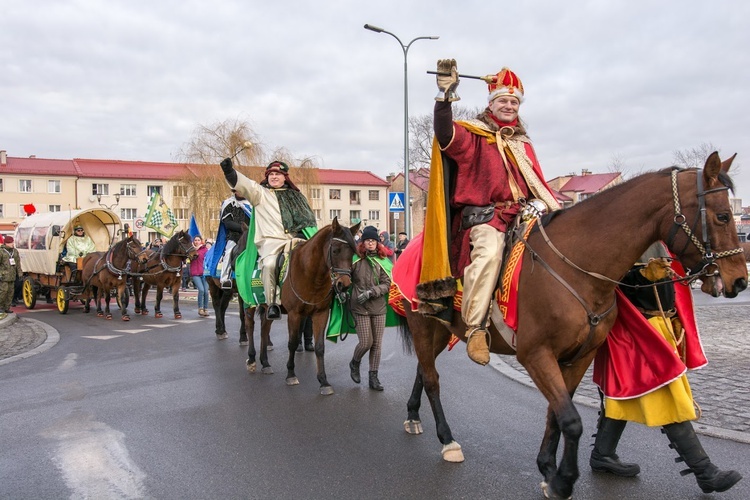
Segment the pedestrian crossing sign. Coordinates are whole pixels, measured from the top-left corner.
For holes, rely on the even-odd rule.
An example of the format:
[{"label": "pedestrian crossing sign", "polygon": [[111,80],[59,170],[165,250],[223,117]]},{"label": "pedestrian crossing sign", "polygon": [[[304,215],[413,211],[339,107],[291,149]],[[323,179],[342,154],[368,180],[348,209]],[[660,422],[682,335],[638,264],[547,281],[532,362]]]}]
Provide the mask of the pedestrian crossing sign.
[{"label": "pedestrian crossing sign", "polygon": [[389,212],[394,212],[399,213],[405,211],[404,198],[404,192],[390,192],[389,195]]}]

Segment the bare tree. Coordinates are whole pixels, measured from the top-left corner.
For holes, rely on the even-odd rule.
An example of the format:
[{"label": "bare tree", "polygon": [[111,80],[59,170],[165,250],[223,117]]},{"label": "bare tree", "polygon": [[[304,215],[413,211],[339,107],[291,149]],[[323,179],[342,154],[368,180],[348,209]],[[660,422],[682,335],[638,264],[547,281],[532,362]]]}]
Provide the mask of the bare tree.
[{"label": "bare tree", "polygon": [[687,168],[696,167],[701,169],[704,165],[706,160],[711,153],[715,151],[719,151],[720,150],[711,143],[701,143],[698,147],[682,150],[675,151],[673,154],[673,158],[676,166]]},{"label": "bare tree", "polygon": [[188,164],[189,174],[179,181],[187,187],[187,197],[175,198],[175,208],[187,208],[190,213],[195,214],[197,224],[206,237],[216,234],[219,222],[219,211],[222,203],[230,194],[219,165],[223,158],[234,156],[233,161],[236,169],[248,177],[258,182],[264,179],[265,166],[271,159],[286,162],[293,169],[290,173],[296,185],[310,198],[310,184],[318,184],[317,166],[311,157],[296,161],[285,148],[277,148],[268,156],[259,137],[246,121],[234,120],[226,120],[209,125],[200,125],[195,129],[191,138],[180,150],[177,155],[178,159]]},{"label": "bare tree", "polygon": [[[429,168],[431,156],[433,136],[433,114],[416,115],[409,118],[409,159],[410,167],[416,169],[423,168]],[[453,106],[453,113],[454,120],[466,120],[474,118],[484,110],[479,107],[473,108],[468,108],[460,106]]]}]

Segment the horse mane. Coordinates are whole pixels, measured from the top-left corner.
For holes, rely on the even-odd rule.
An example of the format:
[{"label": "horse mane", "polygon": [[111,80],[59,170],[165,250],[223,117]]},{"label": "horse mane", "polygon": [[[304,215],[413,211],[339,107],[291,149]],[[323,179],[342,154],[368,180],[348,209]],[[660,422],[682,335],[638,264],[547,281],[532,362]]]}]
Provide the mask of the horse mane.
[{"label": "horse mane", "polygon": [[162,255],[166,255],[175,254],[175,250],[179,245],[179,238],[186,233],[183,229],[177,233],[170,238],[163,246],[161,250]]}]

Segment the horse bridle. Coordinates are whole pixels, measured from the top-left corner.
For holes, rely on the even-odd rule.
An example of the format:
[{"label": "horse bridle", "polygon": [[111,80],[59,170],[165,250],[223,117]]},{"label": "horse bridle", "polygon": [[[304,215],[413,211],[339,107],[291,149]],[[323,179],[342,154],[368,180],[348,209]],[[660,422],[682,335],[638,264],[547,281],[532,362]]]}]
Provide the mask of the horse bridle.
[{"label": "horse bridle", "polygon": [[[681,169],[673,168],[671,175],[672,194],[675,214],[673,219],[674,225],[669,235],[667,243],[671,247],[678,229],[682,229],[686,234],[688,238],[702,254],[701,269],[698,273],[690,273],[689,276],[672,281],[691,281],[708,274],[707,268],[718,259],[744,252],[741,248],[713,253],[707,226],[705,196],[711,193],[729,189],[726,185],[703,191],[703,178],[701,170],[697,170],[697,178],[698,216],[702,226],[702,241],[695,236],[694,232],[686,222],[686,218],[681,211],[677,181],[677,175]],[[520,237],[527,249],[531,251],[532,257],[538,262],[580,302],[587,313],[589,319],[590,331],[587,338],[573,358],[564,363],[569,365],[576,361],[585,353],[587,348],[593,341],[594,331],[603,318],[609,314],[615,308],[616,298],[608,309],[601,314],[595,314],[588,306],[580,295],[533,250],[525,238]],[[545,242],[564,262],[579,271],[594,278],[621,286],[634,287],[595,272],[584,270],[561,253],[552,243],[542,225],[538,224],[539,229]],[[684,255],[684,250],[677,254],[678,259]]]},{"label": "horse bridle", "polygon": [[[124,269],[120,269],[115,266],[112,261],[113,257],[113,249],[117,244],[109,249],[104,257],[107,269],[113,274],[118,276],[118,280],[122,280],[122,274],[131,274],[128,268]],[[131,239],[125,246],[126,246],[128,261],[137,259],[144,251],[137,252],[131,248],[131,244],[135,244],[135,240]]]},{"label": "horse bridle", "polygon": [[296,298],[306,305],[316,306],[328,300],[330,295],[335,294],[336,298],[343,304],[347,299],[346,291],[337,290],[335,285],[342,276],[349,276],[351,279],[351,269],[338,268],[333,266],[333,262],[332,251],[334,242],[338,242],[351,246],[350,242],[344,239],[338,237],[334,237],[332,233],[327,244],[328,246],[328,251],[326,255],[326,262],[328,266],[331,283],[331,286],[323,299],[317,302],[309,302],[302,298],[296,290],[292,281],[292,273],[290,272],[288,276],[290,287]]},{"label": "horse bridle", "polygon": [[[177,276],[181,276],[182,266],[171,266],[164,260],[164,247],[162,247],[158,253],[159,257],[159,264],[150,267],[146,267],[146,272],[142,273],[129,273],[135,276],[155,275],[167,272],[176,272]],[[193,245],[191,240],[188,247],[182,243],[183,238],[181,237],[176,240],[183,253],[175,253],[165,254],[168,256],[177,256],[183,259],[187,258],[191,250],[195,249],[194,243]],[[159,265],[163,268],[157,272],[151,273],[150,270],[157,267]]]},{"label": "horse bridle", "polygon": [[[730,250],[714,253],[708,232],[705,196],[711,193],[728,190],[728,186],[724,185],[704,191],[703,178],[700,169],[697,173],[697,187],[698,211],[695,224],[700,218],[702,236],[702,240],[698,239],[693,230],[687,223],[685,215],[681,211],[677,181],[678,168],[673,168],[671,174],[673,200],[674,204],[674,223],[667,240],[668,246],[672,247],[677,231],[682,228],[689,241],[702,253],[702,259],[696,267],[700,271],[694,272],[691,268],[689,277],[691,281],[709,274],[708,269],[716,260],[744,252],[741,247]],[[680,261],[685,252],[686,246],[676,254]],[[718,274],[717,269],[713,274]]]}]

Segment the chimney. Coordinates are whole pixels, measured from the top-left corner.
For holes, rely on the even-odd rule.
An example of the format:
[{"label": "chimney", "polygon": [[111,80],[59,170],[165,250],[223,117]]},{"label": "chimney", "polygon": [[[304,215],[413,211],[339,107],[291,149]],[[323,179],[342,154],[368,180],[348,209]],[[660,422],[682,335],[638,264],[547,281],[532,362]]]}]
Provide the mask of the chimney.
[{"label": "chimney", "polygon": [[582,169],[582,176],[590,175],[591,173],[591,171],[587,169]]},{"label": "chimney", "polygon": [[7,154],[6,150],[0,150],[0,167],[6,167],[7,165]]}]

